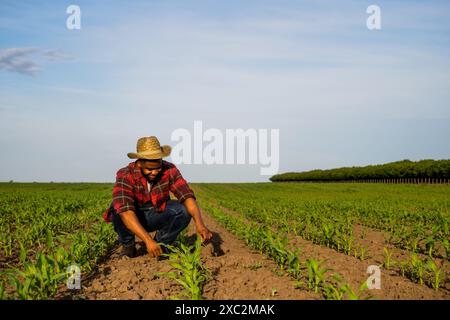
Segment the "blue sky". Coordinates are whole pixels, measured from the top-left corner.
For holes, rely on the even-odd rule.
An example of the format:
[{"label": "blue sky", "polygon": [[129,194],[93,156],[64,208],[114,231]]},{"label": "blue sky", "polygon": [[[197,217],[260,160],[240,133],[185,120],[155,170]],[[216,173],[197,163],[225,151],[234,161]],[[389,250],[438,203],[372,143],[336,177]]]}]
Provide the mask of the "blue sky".
[{"label": "blue sky", "polygon": [[[450,133],[450,2],[444,1],[120,1],[0,1],[0,8],[0,181],[114,181],[116,170],[129,162],[126,152],[134,151],[137,137],[157,134],[162,144],[171,144],[171,132],[178,128],[192,129],[195,120],[202,120],[205,128],[251,128],[280,129],[280,172],[382,163],[404,159],[450,158],[448,139]],[[259,175],[259,165],[225,166],[179,165],[183,175],[190,181],[267,181],[268,177]],[[382,30],[371,31],[366,28],[367,8],[372,3],[381,7]],[[72,3],[81,7],[81,30],[68,30],[66,9]]]}]

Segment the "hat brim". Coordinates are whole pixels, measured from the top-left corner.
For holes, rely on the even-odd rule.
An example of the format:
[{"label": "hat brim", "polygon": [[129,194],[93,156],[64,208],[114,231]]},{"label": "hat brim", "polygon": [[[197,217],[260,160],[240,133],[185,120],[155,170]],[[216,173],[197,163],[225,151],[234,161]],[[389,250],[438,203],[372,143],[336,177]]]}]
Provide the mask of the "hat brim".
[{"label": "hat brim", "polygon": [[156,160],[161,159],[170,155],[171,151],[171,147],[167,145],[164,145],[159,152],[145,153],[137,153],[131,152],[127,154],[128,157],[132,159],[133,159]]}]

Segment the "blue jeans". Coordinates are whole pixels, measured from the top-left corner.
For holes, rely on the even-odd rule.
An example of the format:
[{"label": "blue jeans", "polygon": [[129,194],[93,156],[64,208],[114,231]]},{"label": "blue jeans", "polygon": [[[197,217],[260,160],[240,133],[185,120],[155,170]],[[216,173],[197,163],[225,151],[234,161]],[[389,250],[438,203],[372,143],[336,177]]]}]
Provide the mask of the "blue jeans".
[{"label": "blue jeans", "polygon": [[[162,212],[157,213],[155,209],[151,204],[147,204],[137,210],[135,213],[141,224],[147,232],[157,231],[155,239],[156,242],[168,245],[172,244],[176,239],[179,233],[189,225],[191,218],[185,207],[176,200],[169,200],[166,205],[166,209]],[[112,207],[112,221],[114,226],[114,230],[117,231],[119,243],[125,246],[130,246],[135,244],[135,237],[134,233],[127,229],[119,215],[118,215]]]}]

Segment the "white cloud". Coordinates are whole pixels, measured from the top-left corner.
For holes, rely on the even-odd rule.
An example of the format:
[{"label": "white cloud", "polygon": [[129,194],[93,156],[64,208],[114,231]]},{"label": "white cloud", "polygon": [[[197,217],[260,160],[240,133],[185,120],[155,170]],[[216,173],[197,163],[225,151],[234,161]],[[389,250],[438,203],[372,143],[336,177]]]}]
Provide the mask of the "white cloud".
[{"label": "white cloud", "polygon": [[45,60],[54,62],[64,60],[69,57],[64,54],[58,50],[45,50],[37,48],[9,48],[0,50],[0,70],[4,70],[12,72],[16,72],[22,74],[29,75],[33,75],[42,70],[38,62],[40,57],[44,58]]},{"label": "white cloud", "polygon": [[[234,19],[218,19],[190,16],[152,16],[152,11],[146,11],[145,17],[136,17],[103,27],[90,27],[76,38],[69,38],[61,43],[64,49],[77,57],[76,71],[63,78],[56,77],[53,82],[39,84],[39,97],[29,95],[29,106],[20,93],[10,102],[24,112],[5,111],[0,122],[9,139],[4,138],[3,148],[24,156],[24,150],[34,149],[39,156],[30,175],[40,172],[44,180],[113,180],[115,171],[128,161],[125,153],[134,149],[138,136],[157,134],[162,142],[170,144],[170,132],[177,128],[192,129],[193,120],[203,120],[206,128],[280,128],[282,171],[357,164],[394,158],[415,152],[424,157],[445,152],[439,137],[447,136],[443,123],[433,126],[430,119],[450,117],[448,105],[450,79],[448,55],[423,41],[402,41],[407,38],[415,40],[413,32],[392,42],[388,26],[398,28],[398,21],[386,19],[386,27],[379,33],[369,33],[365,28],[365,9],[362,5],[361,16],[352,12],[349,17],[341,12],[316,16],[311,13],[290,14],[285,20],[281,10],[273,17],[241,17]],[[257,168],[192,166],[183,166],[183,174],[192,181],[261,181]],[[45,171],[45,161],[52,161],[53,167],[62,162],[72,165],[71,170]],[[423,140],[414,145],[417,127],[407,125],[415,119],[422,120]],[[31,143],[24,139],[18,151],[15,142],[26,136],[40,137]],[[7,157],[2,163],[16,163],[16,157]],[[37,54],[30,52],[18,57],[23,60]],[[89,75],[96,78],[90,83],[82,83],[79,79],[89,79]],[[41,58],[53,58],[59,54],[41,54]],[[30,105],[36,105],[36,110],[30,112]],[[409,20],[409,26],[418,26]]]}]

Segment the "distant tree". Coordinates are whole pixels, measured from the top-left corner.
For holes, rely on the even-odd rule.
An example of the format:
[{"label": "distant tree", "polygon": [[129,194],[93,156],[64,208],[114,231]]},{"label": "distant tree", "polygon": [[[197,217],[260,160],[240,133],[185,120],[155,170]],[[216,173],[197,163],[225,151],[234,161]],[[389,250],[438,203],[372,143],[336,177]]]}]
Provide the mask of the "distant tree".
[{"label": "distant tree", "polygon": [[436,160],[428,159],[415,162],[407,159],[405,160],[378,165],[371,165],[363,167],[345,167],[326,170],[322,170],[318,169],[304,172],[291,172],[283,174],[276,174],[269,179],[274,182],[279,181],[336,181],[355,180],[380,179],[421,178],[446,179],[450,179],[450,160]]}]

